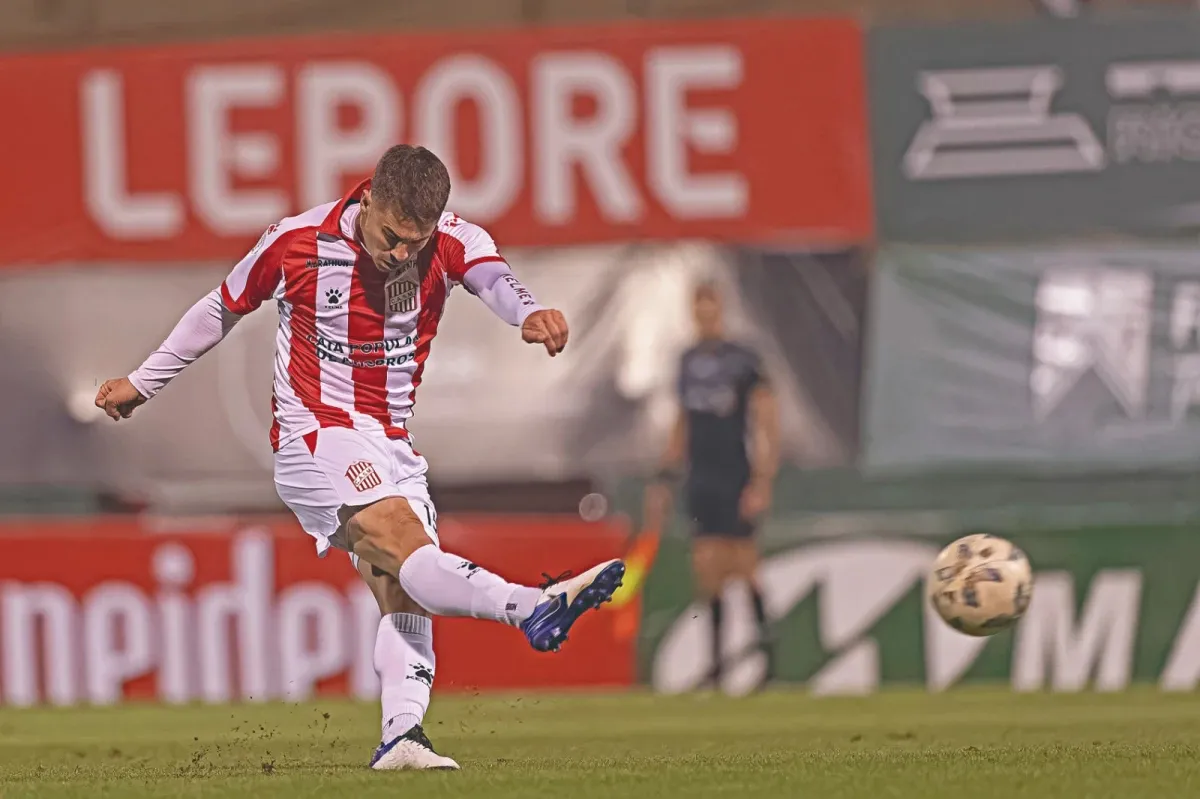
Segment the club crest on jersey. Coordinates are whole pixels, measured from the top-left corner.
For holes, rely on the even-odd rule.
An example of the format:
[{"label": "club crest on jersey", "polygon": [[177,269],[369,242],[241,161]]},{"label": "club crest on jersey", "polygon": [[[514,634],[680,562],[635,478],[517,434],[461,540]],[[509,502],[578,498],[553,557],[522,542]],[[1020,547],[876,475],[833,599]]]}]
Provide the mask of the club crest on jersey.
[{"label": "club crest on jersey", "polygon": [[415,270],[410,269],[390,279],[385,286],[385,293],[388,311],[395,313],[407,313],[416,310],[418,286],[414,279]]},{"label": "club crest on jersey", "polygon": [[359,461],[350,465],[345,474],[359,493],[381,486],[382,481],[374,467],[369,461]]}]

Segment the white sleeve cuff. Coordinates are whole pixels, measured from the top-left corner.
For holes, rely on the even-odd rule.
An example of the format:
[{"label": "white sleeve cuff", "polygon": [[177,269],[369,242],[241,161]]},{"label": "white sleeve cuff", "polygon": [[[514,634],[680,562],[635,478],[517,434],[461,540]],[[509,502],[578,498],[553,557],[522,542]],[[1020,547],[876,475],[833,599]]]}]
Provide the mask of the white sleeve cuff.
[{"label": "white sleeve cuff", "polygon": [[517,278],[512,272],[508,264],[502,261],[487,261],[475,265],[465,273],[463,283],[469,291],[479,297],[497,316],[510,325],[520,327],[530,314],[543,309],[531,293]]}]

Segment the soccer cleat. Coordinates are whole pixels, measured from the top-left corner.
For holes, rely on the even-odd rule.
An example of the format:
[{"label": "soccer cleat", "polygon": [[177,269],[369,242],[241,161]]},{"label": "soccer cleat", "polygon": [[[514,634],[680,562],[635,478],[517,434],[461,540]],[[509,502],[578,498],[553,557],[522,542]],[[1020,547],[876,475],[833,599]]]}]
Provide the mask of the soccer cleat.
[{"label": "soccer cleat", "polygon": [[404,734],[378,746],[370,762],[370,768],[377,770],[459,770],[459,764],[454,760],[437,754],[421,726],[417,725]]},{"label": "soccer cleat", "polygon": [[573,578],[566,573],[556,578],[547,577],[547,582],[541,585],[543,593],[532,614],[520,626],[533,648],[538,651],[558,651],[576,620],[587,610],[599,608],[601,604],[611,601],[614,592],[621,586],[626,569],[622,560],[609,560]]}]

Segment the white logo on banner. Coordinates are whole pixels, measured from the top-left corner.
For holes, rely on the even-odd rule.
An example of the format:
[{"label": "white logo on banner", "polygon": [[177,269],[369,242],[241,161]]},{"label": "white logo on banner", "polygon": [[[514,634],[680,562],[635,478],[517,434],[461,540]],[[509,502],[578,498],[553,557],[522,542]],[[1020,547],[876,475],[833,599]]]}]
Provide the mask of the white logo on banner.
[{"label": "white logo on banner", "polygon": [[[937,548],[927,543],[906,541],[826,543],[800,548],[768,559],[760,566],[759,577],[768,614],[773,620],[787,616],[798,603],[815,594],[819,596],[818,629],[819,645],[830,658],[808,682],[810,689],[819,694],[867,694],[879,689],[882,667],[880,645],[871,634],[872,628],[922,581]],[[651,679],[654,689],[668,694],[692,690],[705,681],[709,671],[710,612],[707,603],[697,603],[680,614],[662,641],[655,656]],[[729,693],[742,694],[756,687],[763,675],[766,662],[755,644],[755,628],[748,596],[740,584],[727,589],[722,653],[728,667],[722,688]],[[927,685],[939,691],[956,682],[976,659],[985,640],[963,636],[938,620],[928,602],[922,602]]]},{"label": "white logo on banner", "polygon": [[[884,682],[882,642],[876,637],[879,628],[895,630],[916,620],[889,616],[899,603],[915,591],[924,592],[922,582],[937,548],[925,542],[892,539],[819,543],[790,550],[764,560],[758,573],[768,614],[774,621],[788,617],[801,602],[816,597],[816,642],[792,637],[789,646],[816,647],[827,659],[806,683],[817,694],[869,694]],[[1099,690],[1119,690],[1129,685],[1141,611],[1142,572],[1132,569],[1101,569],[1087,583],[1077,585],[1071,573],[1055,571],[1039,573],[1033,601],[1014,638],[1011,683],[1016,690],[1079,691],[1091,686]],[[656,691],[677,694],[704,684],[710,669],[711,619],[707,603],[696,602],[679,614],[662,639],[654,656],[650,683]],[[906,649],[910,658],[920,658],[929,690],[947,690],[966,676],[990,639],[962,636],[940,620],[927,602],[922,600],[922,619]],[[735,695],[752,689],[762,677],[764,664],[755,644],[755,624],[747,593],[738,585],[727,590],[723,632],[726,672],[722,688]],[[1192,691],[1200,680],[1200,591],[1176,639],[1170,667],[1163,673],[1164,686]],[[793,628],[790,636],[804,636]]]},{"label": "white logo on banner", "polygon": [[1044,174],[1066,174],[1104,170],[1108,163],[1200,161],[1200,102],[1180,101],[1188,97],[1200,98],[1200,61],[1117,62],[1106,67],[1105,85],[1114,104],[1107,112],[1107,150],[1083,115],[1070,112],[1052,113],[1052,101],[1065,82],[1061,68],[1053,65],[920,72],[917,86],[929,103],[934,117],[922,124],[904,156],[903,171],[910,180],[928,181],[960,178]]},{"label": "white logo on banner", "polygon": [[1200,161],[1200,102],[1176,102],[1177,98],[1200,95],[1200,62],[1195,61],[1112,64],[1107,71],[1106,83],[1113,100],[1126,101],[1113,107],[1108,118],[1109,149],[1114,162],[1164,163],[1177,160]]},{"label": "white logo on banner", "polygon": [[1152,319],[1153,278],[1149,273],[1105,268],[1056,267],[1044,273],[1036,292],[1036,318],[1033,342],[1034,365],[1029,378],[1035,415],[1042,420],[1055,410],[1086,373],[1094,372],[1129,416],[1140,419],[1145,413],[1148,393],[1150,332]]},{"label": "white logo on banner", "polygon": [[1078,113],[1052,113],[1051,101],[1063,82],[1061,70],[1054,65],[1027,67],[920,72],[919,88],[930,104],[934,118],[922,124],[904,157],[903,170],[911,180],[934,180],[973,177],[1099,171],[1106,165],[1104,149],[1086,120]]}]

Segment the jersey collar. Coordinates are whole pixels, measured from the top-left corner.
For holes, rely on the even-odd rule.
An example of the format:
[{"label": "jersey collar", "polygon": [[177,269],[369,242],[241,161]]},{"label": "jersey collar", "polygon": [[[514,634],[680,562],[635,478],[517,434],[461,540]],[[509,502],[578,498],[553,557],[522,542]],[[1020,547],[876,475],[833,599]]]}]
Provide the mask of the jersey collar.
[{"label": "jersey collar", "polygon": [[355,247],[360,247],[359,243],[352,238],[348,239],[342,234],[340,222],[342,216],[349,205],[356,202],[360,202],[363,194],[372,185],[369,178],[362,181],[340,200],[334,206],[323,221],[320,227],[321,232],[336,236],[345,240]]}]

